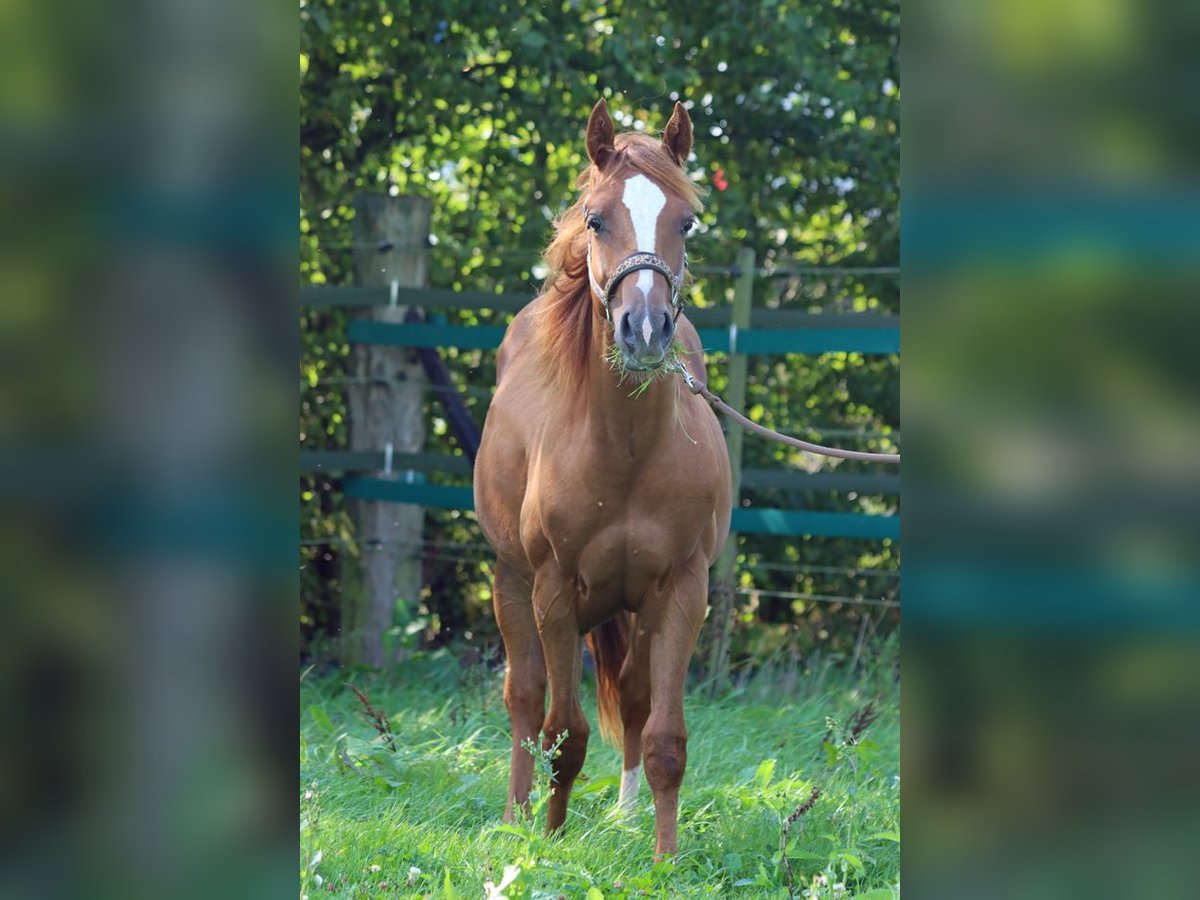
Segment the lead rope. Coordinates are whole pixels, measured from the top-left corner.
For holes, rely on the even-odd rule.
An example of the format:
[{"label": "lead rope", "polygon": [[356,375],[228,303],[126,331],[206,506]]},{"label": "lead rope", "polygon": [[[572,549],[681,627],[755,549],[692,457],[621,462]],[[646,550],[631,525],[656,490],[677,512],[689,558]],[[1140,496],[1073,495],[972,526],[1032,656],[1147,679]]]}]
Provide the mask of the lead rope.
[{"label": "lead rope", "polygon": [[702,396],[716,410],[732,419],[753,433],[808,452],[837,458],[873,462],[900,464],[900,454],[854,451],[828,447],[787,436],[766,428],[752,421],[728,405],[704,385],[696,381],[682,363],[676,362],[675,369],[682,377],[690,392]]}]

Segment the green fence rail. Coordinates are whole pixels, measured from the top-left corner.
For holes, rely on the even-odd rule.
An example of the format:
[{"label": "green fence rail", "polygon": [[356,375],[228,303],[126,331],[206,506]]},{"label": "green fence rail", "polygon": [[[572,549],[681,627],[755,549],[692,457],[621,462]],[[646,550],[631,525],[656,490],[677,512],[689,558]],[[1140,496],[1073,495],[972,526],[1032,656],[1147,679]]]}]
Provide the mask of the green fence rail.
[{"label": "green fence rail", "polygon": [[[857,328],[816,328],[780,330],[758,329],[746,330],[698,328],[701,343],[706,351],[757,354],[856,352],[867,354],[890,354],[900,352],[899,328],[864,326]],[[453,347],[464,349],[493,349],[499,346],[505,331],[504,326],[483,325],[462,326],[434,323],[392,323],[354,319],[348,324],[347,335],[351,342],[381,345],[430,348]],[[875,323],[879,317],[868,317]]]},{"label": "green fence rail", "polygon": [[[737,508],[732,513],[732,530],[742,533],[781,535],[817,535],[850,538],[899,539],[899,517],[895,516],[756,508]],[[343,492],[347,498],[412,504],[424,507],[469,511],[474,509],[472,487],[440,485],[369,477],[349,476],[343,482]]]},{"label": "green fence rail", "polygon": [[[866,472],[843,473],[837,472],[811,472],[774,469],[746,468],[742,470],[742,487],[752,490],[817,491],[856,492],[862,494],[898,494],[900,489],[900,475]],[[386,462],[384,451],[313,451],[301,450],[300,455],[300,470],[352,474],[383,471]],[[392,463],[393,472],[413,471],[422,473],[437,472],[459,476],[470,476],[472,471],[469,460],[464,456],[428,453],[410,454],[394,453]]]},{"label": "green fence rail", "polygon": [[[689,307],[685,313],[698,330],[703,345],[707,351],[758,354],[857,352],[868,354],[892,354],[900,352],[899,317],[875,314],[812,314],[794,310],[765,309],[753,311],[754,329],[738,331],[730,329],[731,310],[724,306],[707,308]],[[427,310],[468,309],[509,313],[518,311],[532,299],[527,295],[432,289],[428,288],[351,287],[309,287],[301,290],[301,304],[314,308],[348,308],[387,305],[394,300],[399,305],[420,307]],[[440,323],[414,323],[398,324],[355,319],[348,324],[348,338],[353,342],[381,345],[428,348],[495,349],[504,335],[504,325],[457,326]]]}]

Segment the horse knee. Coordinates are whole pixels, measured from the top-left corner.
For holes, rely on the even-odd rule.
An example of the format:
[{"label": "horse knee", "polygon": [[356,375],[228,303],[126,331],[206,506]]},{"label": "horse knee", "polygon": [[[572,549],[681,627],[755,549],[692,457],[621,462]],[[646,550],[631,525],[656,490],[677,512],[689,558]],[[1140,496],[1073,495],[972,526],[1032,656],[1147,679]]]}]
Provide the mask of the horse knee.
[{"label": "horse knee", "polygon": [[510,678],[506,680],[504,692],[504,701],[510,715],[531,716],[540,719],[544,713],[546,683],[544,677],[539,679],[525,679],[518,682]]},{"label": "horse knee", "polygon": [[683,780],[687,762],[686,735],[681,733],[666,734],[662,733],[646,733],[643,738],[643,753],[645,774],[652,788],[657,791],[677,789]]},{"label": "horse knee", "polygon": [[577,722],[561,726],[547,722],[543,743],[543,750],[548,752],[555,744],[564,730],[567,734],[558,745],[557,753],[552,761],[552,767],[557,777],[561,779],[572,780],[582,768],[585,760],[590,732],[590,727],[585,719],[581,718]]}]

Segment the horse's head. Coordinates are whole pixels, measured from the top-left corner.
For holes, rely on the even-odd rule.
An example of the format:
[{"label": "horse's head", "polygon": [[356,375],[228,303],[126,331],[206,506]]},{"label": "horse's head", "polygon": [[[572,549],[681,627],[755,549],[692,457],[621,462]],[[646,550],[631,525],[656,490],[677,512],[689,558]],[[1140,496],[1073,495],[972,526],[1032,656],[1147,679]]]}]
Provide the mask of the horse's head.
[{"label": "horse's head", "polygon": [[614,342],[627,369],[646,371],[662,366],[670,347],[681,302],[680,291],[686,268],[685,239],[696,223],[697,195],[682,170],[692,147],[692,125],[685,107],[677,102],[661,143],[638,133],[616,136],[604,99],[594,106],[587,125],[587,150],[594,167],[584,197],[583,214],[588,232],[588,269],[594,298],[613,325]]}]

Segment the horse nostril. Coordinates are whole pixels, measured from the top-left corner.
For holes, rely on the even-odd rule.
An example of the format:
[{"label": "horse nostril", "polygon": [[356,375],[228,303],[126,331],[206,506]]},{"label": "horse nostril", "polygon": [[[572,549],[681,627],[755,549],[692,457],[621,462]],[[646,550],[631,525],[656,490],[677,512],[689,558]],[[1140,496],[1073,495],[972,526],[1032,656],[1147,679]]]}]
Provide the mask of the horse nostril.
[{"label": "horse nostril", "polygon": [[671,312],[665,312],[662,331],[662,342],[664,347],[668,346],[672,339],[675,328],[675,322]]},{"label": "horse nostril", "polygon": [[619,336],[623,343],[632,344],[634,337],[629,315],[625,314],[621,319],[619,330]]}]

